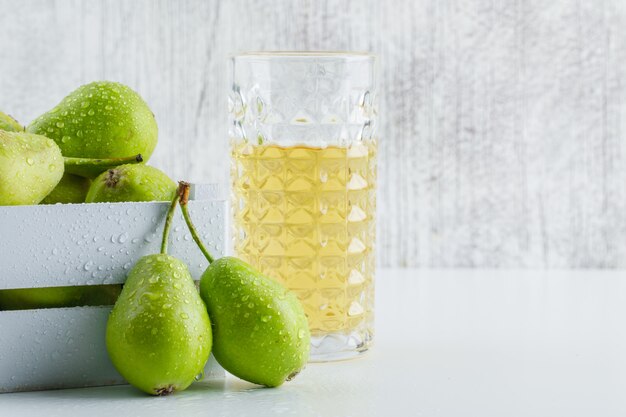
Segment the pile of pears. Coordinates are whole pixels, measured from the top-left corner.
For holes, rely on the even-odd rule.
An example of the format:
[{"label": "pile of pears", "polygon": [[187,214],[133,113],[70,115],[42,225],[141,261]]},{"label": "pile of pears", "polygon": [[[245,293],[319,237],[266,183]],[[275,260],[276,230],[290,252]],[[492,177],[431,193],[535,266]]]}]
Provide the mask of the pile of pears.
[{"label": "pile of pears", "polygon": [[0,112],[0,205],[22,205],[68,203],[132,201],[169,201],[176,189],[176,184],[165,174],[156,168],[145,165],[157,145],[158,130],[154,115],[146,103],[135,91],[120,83],[102,81],[83,85],[65,97],[59,104],[24,127],[11,117]]},{"label": "pile of pears", "polygon": [[[0,111],[0,205],[17,205],[137,201],[171,201],[165,222],[160,253],[142,257],[132,268],[123,287],[106,293],[105,288],[63,287],[0,291],[0,309],[10,309],[114,304],[106,328],[106,346],[114,366],[129,383],[150,395],[165,395],[185,389],[200,376],[211,353],[228,372],[249,382],[270,387],[278,386],[296,376],[305,366],[309,353],[310,335],[307,319],[297,297],[276,281],[264,275],[242,260],[232,257],[214,259],[196,232],[187,207],[189,184],[181,181],[178,185],[158,169],[145,165],[156,146],[158,130],[154,115],[140,96],[128,87],[118,83],[103,81],[84,85],[68,95],[55,107],[25,127]],[[168,239],[172,218],[179,203],[190,233],[210,264],[201,278],[199,292],[186,264],[167,254]],[[98,299],[97,304],[89,304],[90,298]]]}]

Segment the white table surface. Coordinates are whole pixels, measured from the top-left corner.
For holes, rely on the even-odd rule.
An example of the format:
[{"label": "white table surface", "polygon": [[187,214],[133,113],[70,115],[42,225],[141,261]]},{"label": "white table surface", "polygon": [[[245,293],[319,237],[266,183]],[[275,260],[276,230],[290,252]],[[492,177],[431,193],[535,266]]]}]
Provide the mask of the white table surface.
[{"label": "white table surface", "polygon": [[295,380],[275,389],[260,388],[231,377],[223,381],[197,383],[186,391],[168,397],[154,398],[146,396],[129,386],[122,386],[9,394],[0,394],[0,416],[134,416],[139,417],[170,416],[395,416],[592,416],[602,417],[626,415],[626,271],[391,270],[381,270],[377,282],[377,331],[375,348],[361,358],[350,361],[310,365]]}]

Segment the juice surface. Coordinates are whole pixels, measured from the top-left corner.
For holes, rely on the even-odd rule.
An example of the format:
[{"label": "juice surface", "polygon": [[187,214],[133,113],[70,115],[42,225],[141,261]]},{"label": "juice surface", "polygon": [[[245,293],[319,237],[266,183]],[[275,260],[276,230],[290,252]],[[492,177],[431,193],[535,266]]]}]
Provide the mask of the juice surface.
[{"label": "juice surface", "polygon": [[376,141],[356,143],[348,147],[333,147],[319,148],[302,146],[284,147],[269,144],[253,145],[246,142],[234,143],[232,149],[232,207],[234,215],[234,244],[237,255],[254,265],[264,273],[281,281],[298,295],[305,309],[313,335],[362,329],[371,333],[374,300],[373,283],[375,263],[374,249],[375,229]]}]

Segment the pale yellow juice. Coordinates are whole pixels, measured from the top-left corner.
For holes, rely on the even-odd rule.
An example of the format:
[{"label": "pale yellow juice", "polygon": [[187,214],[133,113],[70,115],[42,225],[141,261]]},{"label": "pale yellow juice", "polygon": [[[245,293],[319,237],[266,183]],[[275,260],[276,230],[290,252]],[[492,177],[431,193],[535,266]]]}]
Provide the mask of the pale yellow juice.
[{"label": "pale yellow juice", "polygon": [[375,259],[374,253],[375,227],[376,142],[372,140],[345,147],[328,146],[324,148],[303,146],[283,147],[275,145],[253,145],[246,142],[233,143],[232,152],[232,207],[234,215],[234,244],[237,255],[259,268],[262,272],[283,282],[298,295],[304,306],[313,335],[356,330],[372,333]]}]

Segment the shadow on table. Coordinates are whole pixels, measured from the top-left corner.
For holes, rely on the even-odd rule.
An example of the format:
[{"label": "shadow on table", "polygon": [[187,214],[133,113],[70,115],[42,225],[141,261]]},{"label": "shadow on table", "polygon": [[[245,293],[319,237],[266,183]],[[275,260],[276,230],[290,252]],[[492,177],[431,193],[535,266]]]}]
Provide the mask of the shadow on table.
[{"label": "shadow on table", "polygon": [[[19,396],[23,395],[27,396],[36,393],[39,398],[49,398],[62,401],[70,399],[78,401],[85,400],[89,401],[94,399],[112,401],[120,400],[127,401],[130,399],[151,399],[155,398],[130,385],[114,385],[108,386],[65,389],[18,393],[13,394]],[[211,392],[216,393],[222,393],[228,390],[237,392],[246,391],[253,391],[264,388],[259,386],[242,381],[230,381],[223,379],[212,379],[194,383],[184,391],[174,393],[174,394],[159,398],[177,398],[185,396],[204,394]]]}]

